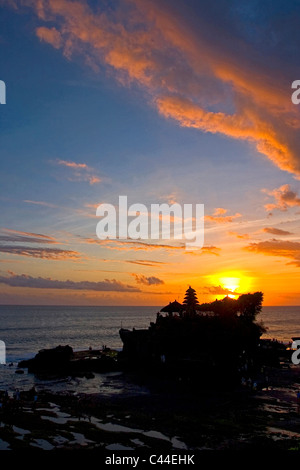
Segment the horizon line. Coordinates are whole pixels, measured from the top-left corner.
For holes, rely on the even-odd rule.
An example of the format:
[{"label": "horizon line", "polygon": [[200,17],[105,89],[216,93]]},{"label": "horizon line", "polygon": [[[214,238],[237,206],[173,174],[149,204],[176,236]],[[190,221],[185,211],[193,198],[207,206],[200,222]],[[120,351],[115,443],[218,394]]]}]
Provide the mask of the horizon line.
[{"label": "horizon line", "polygon": [[[0,307],[10,306],[21,307],[29,306],[34,307],[67,307],[154,307],[152,308],[160,307],[160,305],[84,305],[62,304],[1,304],[0,302]],[[269,305],[263,305],[262,308],[267,307],[296,307],[300,308],[300,305],[273,305],[275,304]]]}]

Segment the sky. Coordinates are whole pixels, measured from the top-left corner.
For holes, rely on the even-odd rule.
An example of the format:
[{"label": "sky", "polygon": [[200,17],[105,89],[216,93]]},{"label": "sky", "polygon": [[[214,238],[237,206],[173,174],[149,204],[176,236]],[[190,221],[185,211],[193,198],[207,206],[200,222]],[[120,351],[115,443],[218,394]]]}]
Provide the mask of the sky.
[{"label": "sky", "polygon": [[[172,0],[0,0],[0,42],[1,56],[0,79],[6,84],[6,104],[0,104],[0,198],[1,210],[0,233],[0,304],[74,305],[144,305],[163,306],[171,300],[182,301],[189,284],[196,290],[201,303],[249,292],[263,291],[265,305],[300,305],[300,106],[292,103],[292,82],[300,78],[299,48],[300,38],[300,5],[298,1],[268,0],[221,0],[217,2]],[[119,195],[127,196],[129,205],[143,203],[150,211],[151,204],[204,204],[204,244],[202,249],[186,250],[184,240],[119,238],[100,240],[95,230],[100,219],[96,214],[97,207],[104,203],[113,205],[118,212]]]}]

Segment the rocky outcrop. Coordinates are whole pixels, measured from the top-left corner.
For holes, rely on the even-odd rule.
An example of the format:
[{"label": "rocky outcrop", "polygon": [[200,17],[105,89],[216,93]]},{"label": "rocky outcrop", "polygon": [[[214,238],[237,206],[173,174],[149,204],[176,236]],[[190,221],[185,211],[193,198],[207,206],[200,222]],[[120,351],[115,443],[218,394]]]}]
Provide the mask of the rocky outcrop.
[{"label": "rocky outcrop", "polygon": [[117,352],[106,349],[105,351],[95,350],[91,350],[76,352],[68,345],[64,346],[58,346],[54,348],[40,350],[34,358],[27,360],[21,361],[18,365],[19,368],[27,368],[29,373],[33,373],[42,376],[44,375],[65,376],[69,375],[74,376],[85,376],[88,378],[92,378],[93,376],[92,372],[105,372],[118,370]]}]

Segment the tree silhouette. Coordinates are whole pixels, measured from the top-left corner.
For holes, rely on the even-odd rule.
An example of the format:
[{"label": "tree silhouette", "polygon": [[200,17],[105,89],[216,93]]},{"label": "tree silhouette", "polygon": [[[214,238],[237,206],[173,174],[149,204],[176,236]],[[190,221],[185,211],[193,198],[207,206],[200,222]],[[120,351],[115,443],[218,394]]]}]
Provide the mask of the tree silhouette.
[{"label": "tree silhouette", "polygon": [[262,310],[263,292],[256,292],[253,294],[243,294],[237,299],[238,311],[240,312],[241,316],[250,320],[253,321],[255,320],[257,315]]},{"label": "tree silhouette", "polygon": [[200,307],[202,311],[209,311],[214,312],[215,315],[217,315],[225,317],[233,317],[237,315],[238,309],[237,300],[233,299],[228,296],[227,296],[221,300],[216,300],[211,303],[207,304],[202,304]]}]

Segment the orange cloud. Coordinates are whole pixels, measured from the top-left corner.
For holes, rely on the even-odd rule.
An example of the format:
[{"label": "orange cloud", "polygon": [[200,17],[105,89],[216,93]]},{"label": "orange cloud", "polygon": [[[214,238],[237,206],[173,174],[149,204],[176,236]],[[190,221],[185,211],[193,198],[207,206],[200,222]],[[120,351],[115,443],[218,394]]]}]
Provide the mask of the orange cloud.
[{"label": "orange cloud", "polygon": [[[234,37],[235,43],[227,36],[220,41],[215,40],[218,36],[217,23],[210,25],[209,35],[205,18],[200,16],[197,30],[189,25],[188,20],[176,10],[171,3],[166,4],[153,0],[126,0],[115,8],[104,11],[90,7],[86,1],[54,0],[20,0],[16,3],[27,4],[34,8],[40,20],[52,22],[51,28],[44,26],[37,28],[36,33],[39,39],[61,49],[64,55],[70,59],[75,54],[81,54],[87,64],[97,71],[104,63],[124,86],[134,82],[143,87],[161,115],[176,120],[182,127],[194,127],[204,132],[217,133],[254,144],[258,152],[267,156],[275,165],[300,177],[299,136],[299,110],[291,103],[290,96],[286,91],[286,80],[281,69],[268,70],[268,61],[256,58],[258,53],[240,38]],[[233,109],[231,113],[225,111],[229,96]],[[219,110],[212,112],[212,105]]]},{"label": "orange cloud", "polygon": [[171,192],[173,193],[163,195],[159,197],[160,200],[165,201],[170,205],[176,204],[177,202],[177,195],[175,191]]},{"label": "orange cloud", "polygon": [[92,185],[97,183],[101,182],[101,179],[98,177],[94,176],[90,176],[88,179],[90,184]]},{"label": "orange cloud", "polygon": [[227,209],[221,208],[216,208],[214,212],[214,216],[215,215],[217,216],[226,214],[228,212]]},{"label": "orange cloud", "polygon": [[40,27],[36,29],[36,33],[40,40],[42,40],[50,44],[55,48],[58,49],[61,47],[62,43],[62,38],[60,33],[57,29],[53,27],[51,28],[44,27]]},{"label": "orange cloud", "polygon": [[158,268],[162,266],[163,265],[168,264],[166,263],[161,261],[147,260],[126,260],[127,263],[139,265],[143,266],[154,267]]},{"label": "orange cloud", "polygon": [[192,251],[188,251],[184,252],[187,254],[194,255],[201,255],[210,254],[214,255],[219,256],[219,252],[221,251],[221,248],[214,246],[207,245],[202,247],[201,250]]},{"label": "orange cloud", "polygon": [[286,144],[284,138],[280,139],[279,130],[273,129],[270,122],[265,122],[260,118],[258,112],[251,112],[245,108],[244,113],[234,114],[230,115],[222,112],[217,113],[206,110],[185,97],[171,96],[166,95],[157,98],[156,103],[159,111],[163,116],[177,120],[182,127],[189,127],[196,128],[205,132],[224,134],[233,138],[256,143],[257,152],[267,155],[280,169],[293,172],[300,176],[300,162],[297,161],[296,154],[293,154]]},{"label": "orange cloud", "polygon": [[100,203],[88,203],[84,204],[84,207],[95,209],[99,208],[97,207],[102,203],[98,202]]},{"label": "orange cloud", "polygon": [[52,208],[56,209],[61,207],[60,206],[44,201],[39,201],[27,200],[22,201],[29,204],[40,205],[46,207]]},{"label": "orange cloud", "polygon": [[249,235],[247,234],[240,234],[236,232],[232,231],[229,231],[228,233],[229,235],[234,236],[239,239],[249,239]]},{"label": "orange cloud", "polygon": [[294,260],[287,264],[293,264],[300,267],[300,242],[284,241],[273,239],[271,240],[265,241],[257,243],[252,243],[244,248],[248,251],[257,253],[261,253],[267,255],[279,257],[286,257]]},{"label": "orange cloud", "polygon": [[[84,243],[93,244],[97,244],[105,247],[111,250],[124,251],[150,251],[161,250],[174,252],[175,251],[182,251],[188,255],[193,255],[210,254],[219,255],[220,248],[213,246],[204,246],[200,249],[195,251],[186,249],[184,244],[180,245],[170,245],[158,243],[157,244],[149,242],[133,241],[111,240],[113,239],[102,240],[91,238],[84,239]],[[133,263],[135,261],[129,261]]]},{"label": "orange cloud", "polygon": [[54,239],[56,238],[46,235],[42,234],[38,234],[30,232],[26,232],[10,229],[4,228],[0,230],[2,231],[11,234],[16,234],[17,238],[21,236],[26,237],[26,241],[32,241],[32,239],[38,240],[39,242],[48,243],[59,243]]},{"label": "orange cloud", "polygon": [[230,289],[225,288],[220,285],[216,286],[208,286],[204,287],[205,291],[204,290],[203,294],[218,295],[222,295],[226,296],[232,294],[236,295],[240,295],[239,293],[235,291],[231,291]]},{"label": "orange cloud", "polygon": [[221,224],[231,223],[234,219],[241,217],[241,214],[237,213],[234,215],[223,215],[227,213],[227,210],[223,208],[216,208],[213,214],[214,215],[206,215],[204,218],[205,221]]},{"label": "orange cloud", "polygon": [[269,233],[275,235],[280,235],[285,236],[293,234],[291,232],[280,229],[278,229],[274,227],[267,227],[262,229],[262,231],[265,233]]},{"label": "orange cloud", "polygon": [[91,185],[98,183],[102,181],[98,176],[94,175],[95,170],[84,163],[78,163],[71,161],[67,161],[58,159],[55,163],[59,165],[63,166],[72,170],[72,176],[69,176],[68,179],[70,181],[87,181]]},{"label": "orange cloud", "polygon": [[86,164],[82,163],[78,163],[70,161],[59,160],[56,162],[60,165],[77,169],[86,169],[89,167]]},{"label": "orange cloud", "polygon": [[295,191],[292,190],[289,183],[271,191],[264,189],[262,191],[269,195],[274,197],[277,203],[269,203],[264,206],[267,211],[272,211],[270,210],[277,209],[282,211],[286,211],[290,207],[300,206],[300,198]]},{"label": "orange cloud", "polygon": [[91,244],[98,244],[112,250],[125,251],[148,251],[161,250],[161,249],[174,251],[175,250],[185,250],[185,246],[183,245],[180,246],[163,244],[157,244],[138,241],[133,241],[111,240],[112,239],[102,240],[90,238],[85,240],[85,242]]}]

